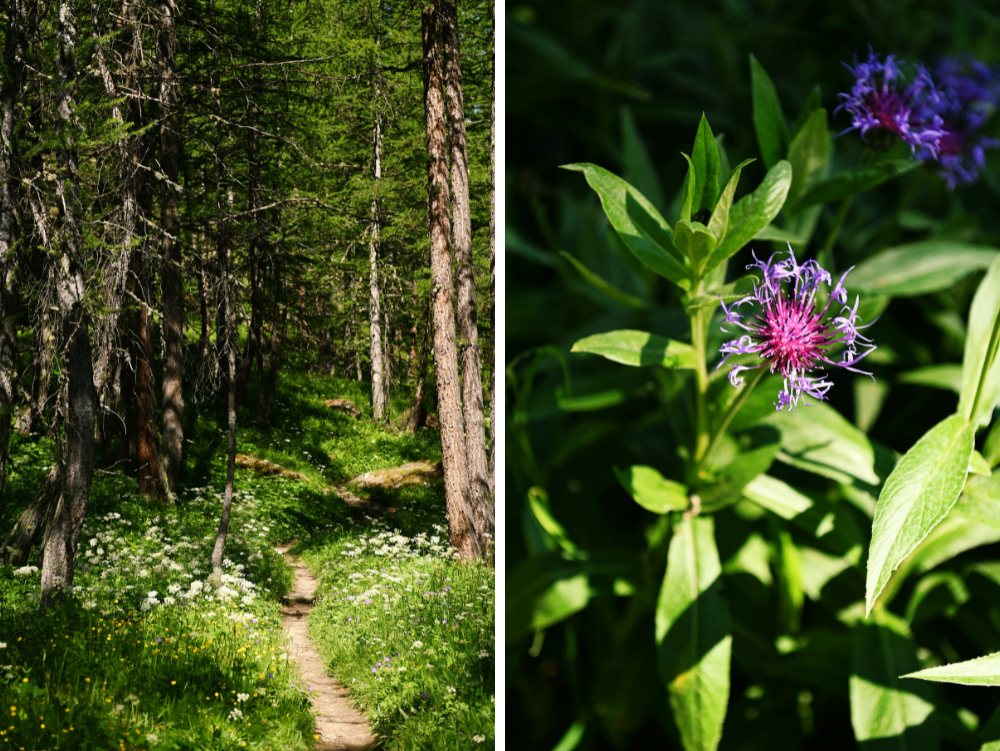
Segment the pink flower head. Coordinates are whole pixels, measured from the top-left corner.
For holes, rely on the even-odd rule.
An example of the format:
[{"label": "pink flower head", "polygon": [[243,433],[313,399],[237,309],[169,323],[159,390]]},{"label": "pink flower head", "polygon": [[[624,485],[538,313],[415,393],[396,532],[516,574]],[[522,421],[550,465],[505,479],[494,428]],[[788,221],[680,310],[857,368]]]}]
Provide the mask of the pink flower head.
[{"label": "pink flower head", "polygon": [[[764,363],[756,366],[734,365],[728,376],[733,387],[743,386],[742,371],[768,366],[771,373],[779,372],[785,381],[775,406],[779,410],[794,410],[804,394],[822,402],[833,383],[825,378],[824,367],[834,365],[859,374],[873,375],[853,367],[876,347],[871,340],[859,332],[871,324],[860,326],[858,312],[859,298],[849,307],[844,281],[851,268],[839,279],[822,309],[817,309],[815,297],[820,284],[831,284],[833,278],[814,260],[798,263],[789,244],[788,257],[773,264],[776,254],[766,261],[756,260],[746,268],[759,268],[764,275],[752,294],[734,302],[728,307],[722,303],[726,324],[734,325],[746,332],[723,345],[719,350],[724,356],[716,371],[733,355],[756,353]],[[840,316],[827,316],[834,300],[842,307]],[[739,312],[745,305],[757,307],[750,315]],[[834,351],[843,347],[843,352],[834,360]]]}]

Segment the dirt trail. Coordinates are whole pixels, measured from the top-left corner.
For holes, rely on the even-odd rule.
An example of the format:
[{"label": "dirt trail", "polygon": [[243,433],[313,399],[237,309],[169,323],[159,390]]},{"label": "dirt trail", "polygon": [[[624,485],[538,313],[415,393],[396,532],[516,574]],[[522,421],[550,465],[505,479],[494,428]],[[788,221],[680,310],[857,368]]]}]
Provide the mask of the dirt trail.
[{"label": "dirt trail", "polygon": [[294,588],[285,598],[283,626],[290,640],[288,652],[291,660],[297,663],[302,678],[312,689],[311,701],[317,713],[314,732],[320,736],[315,747],[316,751],[330,751],[342,749],[357,751],[370,749],[376,740],[363,713],[352,707],[347,701],[348,691],[325,673],[323,662],[308,637],[306,617],[314,601],[317,581],[308,568],[295,557],[287,553],[294,543],[286,543],[276,548],[295,570]]}]

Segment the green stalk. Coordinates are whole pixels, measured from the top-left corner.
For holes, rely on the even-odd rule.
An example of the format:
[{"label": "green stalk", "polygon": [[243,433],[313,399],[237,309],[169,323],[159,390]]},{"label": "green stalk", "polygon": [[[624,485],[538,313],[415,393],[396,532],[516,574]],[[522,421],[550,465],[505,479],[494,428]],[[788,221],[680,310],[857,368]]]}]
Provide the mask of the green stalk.
[{"label": "green stalk", "polygon": [[[712,312],[709,308],[707,317],[704,309],[698,309],[691,318],[692,343],[695,350],[696,372],[696,433],[692,468],[697,468],[708,447],[709,439],[707,400],[708,380],[706,362],[707,323]],[[695,294],[700,294],[702,286],[699,282]]]},{"label": "green stalk", "polygon": [[996,357],[997,351],[1000,346],[1000,315],[998,315],[994,323],[990,341],[984,360],[977,387],[977,389],[969,417],[970,420],[976,420],[976,416],[982,396],[984,384],[988,377],[992,366]]},{"label": "green stalk", "polygon": [[825,254],[831,253],[841,230],[853,201],[854,196],[852,195],[843,199],[840,204],[835,220],[834,225],[829,234],[821,252]]},{"label": "green stalk", "polygon": [[765,367],[760,366],[750,380],[742,388],[726,413],[721,422],[713,434],[704,455],[699,458],[697,468],[699,472],[706,459],[710,456],[725,433],[736,414],[742,407],[755,387],[763,377],[766,371]]}]

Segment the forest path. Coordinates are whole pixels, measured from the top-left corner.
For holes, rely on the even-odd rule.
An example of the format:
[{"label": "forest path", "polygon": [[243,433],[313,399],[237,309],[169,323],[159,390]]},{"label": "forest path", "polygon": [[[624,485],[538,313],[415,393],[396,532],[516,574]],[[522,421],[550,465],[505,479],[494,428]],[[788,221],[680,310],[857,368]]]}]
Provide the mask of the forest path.
[{"label": "forest path", "polygon": [[311,689],[310,701],[317,712],[314,733],[320,736],[315,747],[316,751],[329,751],[344,749],[351,751],[369,750],[376,740],[363,713],[351,706],[347,700],[348,690],[325,673],[323,661],[308,638],[307,616],[314,602],[317,582],[311,571],[294,556],[287,554],[294,541],[276,547],[295,572],[294,588],[285,597],[283,626],[290,642],[288,651],[290,659],[297,664],[302,678]]}]

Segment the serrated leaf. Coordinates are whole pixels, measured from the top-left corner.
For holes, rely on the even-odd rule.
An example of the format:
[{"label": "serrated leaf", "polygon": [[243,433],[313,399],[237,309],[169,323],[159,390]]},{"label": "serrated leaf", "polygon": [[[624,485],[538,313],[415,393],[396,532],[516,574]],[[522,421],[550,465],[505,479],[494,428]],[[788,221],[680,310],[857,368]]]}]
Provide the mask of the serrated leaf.
[{"label": "serrated leaf", "polygon": [[697,211],[704,208],[712,209],[718,200],[719,190],[719,175],[720,165],[718,151],[714,136],[704,113],[703,113],[697,131],[691,157],[696,177],[696,181],[692,204],[692,211]]},{"label": "serrated leaf", "polygon": [[570,351],[575,352],[596,354],[618,363],[633,366],[661,365],[668,368],[694,369],[696,361],[694,348],[690,345],[646,332],[633,330],[617,330],[587,337],[576,342]]},{"label": "serrated leaf", "polygon": [[829,131],[827,125],[827,111],[821,108],[811,113],[803,127],[791,142],[788,151],[788,160],[792,166],[793,174],[792,181],[786,201],[793,211],[798,209],[796,202],[806,189],[815,182],[822,172],[829,157],[830,149]]},{"label": "serrated leaf", "polygon": [[720,593],[721,568],[714,538],[714,521],[708,517],[681,518],[675,529],[668,553],[667,569],[656,610],[656,639],[660,671],[668,691],[671,708],[685,751],[714,751],[720,742],[729,695],[732,642],[728,613]]},{"label": "serrated leaf", "polygon": [[648,304],[643,300],[618,289],[591,270],[580,261],[566,251],[561,251],[560,255],[570,262],[584,280],[592,287],[600,292],[613,301],[625,307],[642,310],[647,308]]},{"label": "serrated leaf", "polygon": [[715,236],[702,224],[698,222],[689,222],[683,219],[679,219],[674,228],[673,241],[674,247],[685,257],[689,260],[690,266],[696,275],[700,275],[700,269],[704,261],[716,246],[717,241]]},{"label": "serrated leaf", "polygon": [[778,96],[772,80],[753,54],[750,54],[750,60],[752,95],[752,115],[759,146],[764,163],[770,170],[786,153],[789,141],[788,125],[783,114]]},{"label": "serrated leaf", "polygon": [[745,160],[734,169],[721,194],[709,220],[708,229],[719,242],[723,242],[728,229],[729,216],[735,191],[743,168],[754,160]]},{"label": "serrated leaf", "polygon": [[587,575],[579,562],[565,559],[558,553],[547,553],[528,557],[520,562],[511,572],[507,581],[509,595],[507,599],[506,636],[508,642],[514,641],[532,632],[548,628],[582,610],[588,605],[591,594]]},{"label": "serrated leaf", "polygon": [[997,350],[1000,343],[1000,255],[998,255],[987,271],[976,292],[970,310],[963,362],[963,383],[958,412],[977,424],[992,414],[1000,394],[1000,360],[997,356]]},{"label": "serrated leaf", "polygon": [[690,507],[690,503],[685,485],[664,478],[656,469],[647,466],[637,465],[624,470],[614,469],[616,476],[623,487],[640,506],[654,513],[663,514],[673,511],[684,511]]},{"label": "serrated leaf", "polygon": [[689,273],[681,257],[676,255],[672,245],[672,230],[656,208],[638,190],[610,172],[593,164],[573,164],[562,166],[566,170],[582,172],[591,187],[599,196],[608,219],[631,252],[650,269],[687,290],[690,286]]},{"label": "serrated leaf", "polygon": [[940,682],[954,683],[962,685],[995,686],[1000,685],[1000,653],[997,653],[962,662],[930,668],[907,674],[901,677]]},{"label": "serrated leaf", "polygon": [[634,186],[656,207],[663,207],[663,196],[661,186],[647,148],[638,129],[631,109],[624,105],[621,110],[621,119],[623,166],[623,176],[626,181]]},{"label": "serrated leaf", "polygon": [[938,747],[938,729],[933,717],[934,706],[929,688],[913,682],[900,683],[899,674],[919,666],[914,645],[887,617],[881,625],[858,624],[853,630],[850,690],[851,722],[859,748],[871,747],[886,751],[935,751]]},{"label": "serrated leaf", "polygon": [[998,252],[991,247],[944,240],[934,240],[899,246],[878,253],[858,265],[848,277],[847,285],[852,292],[873,293],[896,297],[917,296],[946,289],[975,271],[986,268],[997,259]]},{"label": "serrated leaf", "polygon": [[762,230],[769,225],[782,209],[792,180],[792,167],[787,161],[782,160],[770,169],[764,179],[756,189],[735,203],[730,210],[726,238],[716,248],[706,261],[703,273],[707,274],[713,269],[736,253]]},{"label": "serrated leaf", "polygon": [[884,484],[876,509],[873,525],[866,586],[866,604],[869,612],[892,573],[920,543],[943,519],[958,499],[966,479],[968,464],[974,444],[974,427],[959,415],[953,415],[940,423],[922,437],[904,456]]},{"label": "serrated leaf", "polygon": [[889,180],[899,176],[919,167],[923,163],[913,160],[890,160],[861,166],[835,174],[812,185],[799,198],[797,210],[813,205],[839,200],[865,192],[874,188]]}]

